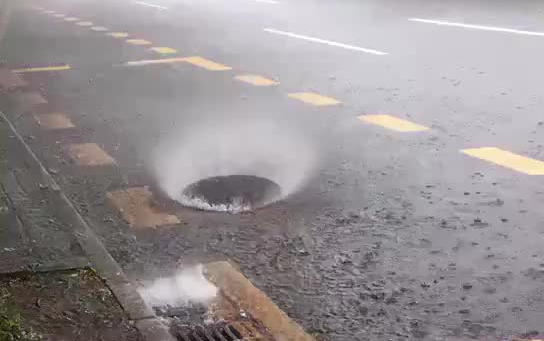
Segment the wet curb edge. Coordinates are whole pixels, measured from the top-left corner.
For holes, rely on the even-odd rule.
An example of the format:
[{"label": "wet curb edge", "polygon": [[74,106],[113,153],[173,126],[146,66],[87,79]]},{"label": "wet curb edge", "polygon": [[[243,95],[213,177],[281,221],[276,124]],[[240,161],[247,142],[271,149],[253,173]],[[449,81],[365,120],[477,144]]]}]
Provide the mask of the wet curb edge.
[{"label": "wet curb edge", "polygon": [[40,182],[48,187],[49,194],[57,205],[59,212],[69,225],[73,228],[75,237],[89,259],[93,269],[103,278],[123,309],[134,322],[136,327],[147,341],[175,341],[165,325],[161,323],[153,311],[143,300],[133,284],[129,280],[119,265],[110,254],[97,236],[62,191],[51,175],[46,169],[3,112],[0,111],[0,119],[5,121],[21,148],[21,154],[31,166],[39,170],[41,177]]}]

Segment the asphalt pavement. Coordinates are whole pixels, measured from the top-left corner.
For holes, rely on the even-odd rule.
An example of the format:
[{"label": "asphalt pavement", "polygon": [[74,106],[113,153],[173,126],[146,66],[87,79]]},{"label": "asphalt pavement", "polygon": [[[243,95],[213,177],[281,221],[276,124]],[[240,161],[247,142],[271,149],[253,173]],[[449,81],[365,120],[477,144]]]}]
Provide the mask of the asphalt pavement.
[{"label": "asphalt pavement", "polygon": [[[544,333],[544,210],[544,98],[541,94],[544,53],[544,5],[534,1],[474,1],[174,0],[129,1],[47,0],[11,2],[11,14],[0,44],[1,64],[26,83],[25,90],[3,93],[0,106],[133,282],[168,274],[185,265],[227,259],[238,265],[245,275],[309,333],[322,340],[488,340]],[[194,209],[169,200],[200,179],[241,173],[270,179],[282,188],[284,198],[250,212],[232,213]],[[8,79],[0,73],[0,86]]]}]

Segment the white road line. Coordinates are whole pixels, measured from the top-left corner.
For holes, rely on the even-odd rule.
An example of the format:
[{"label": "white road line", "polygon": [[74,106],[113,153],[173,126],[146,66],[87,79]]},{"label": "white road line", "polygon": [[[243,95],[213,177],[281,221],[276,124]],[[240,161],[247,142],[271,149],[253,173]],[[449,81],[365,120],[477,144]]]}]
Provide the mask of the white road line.
[{"label": "white road line", "polygon": [[426,23],[444,26],[462,27],[463,28],[485,30],[490,31],[510,33],[526,35],[537,36],[544,36],[544,32],[528,31],[505,28],[489,26],[476,25],[460,23],[451,22],[434,20],[417,18],[411,18],[407,20],[417,22]]},{"label": "white road line", "polygon": [[269,28],[265,28],[264,31],[271,33],[282,35],[286,36],[305,40],[342,48],[362,52],[383,56],[388,54],[388,53],[372,49],[370,49],[354,46],[336,42],[321,39],[287,32],[273,29]]},{"label": "white road line", "polygon": [[262,3],[273,4],[277,4],[280,2],[273,0],[253,0],[253,1]]},{"label": "white road line", "polygon": [[135,1],[135,3],[145,6],[159,9],[164,10],[169,9],[166,7],[162,6],[145,2],[141,1]]}]

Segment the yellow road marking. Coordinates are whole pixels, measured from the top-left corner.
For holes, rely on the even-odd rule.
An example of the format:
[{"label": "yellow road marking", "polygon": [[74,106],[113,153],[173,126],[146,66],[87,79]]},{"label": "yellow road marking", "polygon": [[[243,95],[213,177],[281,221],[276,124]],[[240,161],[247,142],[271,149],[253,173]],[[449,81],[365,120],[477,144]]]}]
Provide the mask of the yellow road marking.
[{"label": "yellow road marking", "polygon": [[173,63],[180,62],[185,62],[185,58],[181,57],[177,58],[172,58],[158,59],[150,60],[132,61],[126,62],[125,65],[132,66],[150,65],[155,64]]},{"label": "yellow road marking", "polygon": [[233,77],[237,80],[251,84],[255,86],[270,86],[277,85],[280,83],[279,82],[256,75],[246,74],[244,75],[239,75],[235,77]]},{"label": "yellow road marking", "polygon": [[34,118],[39,125],[44,128],[53,130],[60,129],[67,129],[75,127],[71,121],[67,116],[62,113],[48,113],[46,114],[34,115]]},{"label": "yellow road marking", "polygon": [[68,22],[78,21],[79,19],[75,17],[65,17],[64,20]]},{"label": "yellow road marking", "polygon": [[305,92],[301,92],[299,93],[292,93],[288,94],[288,97],[300,100],[300,101],[317,106],[324,106],[335,105],[341,102],[336,99],[320,95],[315,93]]},{"label": "yellow road marking", "polygon": [[179,217],[161,211],[157,206],[153,204],[153,195],[146,187],[135,187],[116,191],[108,192],[107,197],[112,205],[118,209],[123,217],[131,227],[138,228],[151,228],[164,225],[180,224]]},{"label": "yellow road marking", "polygon": [[128,33],[124,32],[110,32],[106,34],[108,35],[115,38],[126,38],[130,35]]},{"label": "yellow road marking", "polygon": [[60,71],[69,70],[72,68],[68,65],[62,65],[60,66],[39,67],[24,68],[11,70],[14,72],[17,73],[43,72],[52,71]]},{"label": "yellow road marking", "polygon": [[484,147],[482,148],[465,149],[460,151],[470,156],[491,162],[504,167],[508,168],[530,175],[544,175],[544,162],[539,160],[533,159],[493,147]]},{"label": "yellow road marking", "polygon": [[65,16],[66,15],[62,14],[58,13],[60,14],[54,14],[53,17],[60,18],[64,18]]},{"label": "yellow road marking", "polygon": [[92,26],[93,24],[92,22],[86,21],[79,21],[81,22],[77,22],[76,25],[84,27]]},{"label": "yellow road marking", "polygon": [[126,42],[133,45],[150,45],[151,43],[152,42],[142,39],[127,39]]},{"label": "yellow road marking", "polygon": [[99,26],[95,26],[90,28],[92,29],[90,30],[97,32],[104,32],[109,30],[105,27]]},{"label": "yellow road marking", "polygon": [[169,47],[154,47],[150,49],[158,53],[163,54],[173,54],[178,52],[177,50]]},{"label": "yellow road marking", "polygon": [[[270,332],[274,340],[295,341],[315,341],[314,337],[306,333],[300,325],[292,319],[283,311],[263,292],[255,286],[241,273],[236,268],[226,261],[223,261],[206,264],[205,275],[210,282],[218,288],[220,293],[219,297],[224,297],[238,308],[234,311],[243,310],[263,324],[266,331]],[[260,338],[247,337],[248,339],[261,340]]]},{"label": "yellow road marking", "polygon": [[186,62],[205,69],[212,71],[224,71],[232,69],[231,67],[214,62],[198,56],[191,56],[193,57],[188,57],[184,58],[185,63]]},{"label": "yellow road marking", "polygon": [[388,115],[363,115],[358,117],[362,121],[372,124],[376,125],[381,126],[388,129],[400,132],[416,132],[429,130],[430,128],[417,124],[411,122],[403,119],[398,118]]},{"label": "yellow road marking", "polygon": [[85,143],[81,144],[70,144],[67,149],[69,155],[78,165],[83,166],[91,166],[112,165],[116,164],[115,160],[100,147],[94,143]]}]

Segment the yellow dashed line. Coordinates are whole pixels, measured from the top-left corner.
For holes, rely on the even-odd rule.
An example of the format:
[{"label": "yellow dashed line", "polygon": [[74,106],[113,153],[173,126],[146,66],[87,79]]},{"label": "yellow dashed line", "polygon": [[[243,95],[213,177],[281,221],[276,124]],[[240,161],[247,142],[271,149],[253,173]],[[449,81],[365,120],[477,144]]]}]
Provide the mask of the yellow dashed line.
[{"label": "yellow dashed line", "polygon": [[181,57],[177,58],[173,58],[157,59],[150,60],[132,61],[126,62],[125,65],[130,66],[140,66],[144,65],[161,64],[168,63],[185,62],[185,58]]},{"label": "yellow dashed line", "polygon": [[127,39],[126,42],[133,45],[150,45],[151,43],[152,42],[142,39]]},{"label": "yellow dashed line", "polygon": [[90,30],[97,32],[104,32],[109,30],[105,27],[99,26],[95,26],[90,28],[92,29]]},{"label": "yellow dashed line", "polygon": [[92,22],[86,21],[79,21],[81,22],[77,22],[76,25],[84,27],[92,26],[93,24]]},{"label": "yellow dashed line", "polygon": [[124,32],[110,32],[106,34],[108,35],[115,38],[126,38],[130,35],[128,33]]},{"label": "yellow dashed line", "polygon": [[17,69],[12,70],[13,72],[18,73],[43,72],[52,71],[60,71],[69,70],[72,68],[68,65],[62,65],[60,66],[40,67],[25,68]]},{"label": "yellow dashed line", "polygon": [[279,82],[256,75],[246,74],[244,75],[239,75],[235,77],[233,77],[237,80],[251,84],[255,86],[270,86],[277,85],[280,83]]},{"label": "yellow dashed line", "polygon": [[320,95],[315,93],[305,92],[299,93],[292,93],[288,94],[288,97],[293,98],[312,105],[319,106],[326,106],[339,104],[340,102],[336,99]]},{"label": "yellow dashed line", "polygon": [[161,212],[157,205],[152,205],[153,195],[146,187],[137,187],[107,193],[107,197],[112,205],[118,209],[123,217],[131,227],[138,228],[151,228],[163,225],[179,224],[180,222],[177,216],[169,214],[165,212]]},{"label": "yellow dashed line", "polygon": [[84,143],[82,144],[73,144],[69,145],[67,150],[69,155],[78,165],[83,166],[91,166],[112,165],[116,164],[115,160],[96,144],[94,143]]},{"label": "yellow dashed line", "polygon": [[64,20],[68,22],[78,21],[79,19],[80,18],[72,17],[65,17]]},{"label": "yellow dashed line", "polygon": [[388,115],[363,115],[358,117],[362,121],[372,124],[380,126],[388,129],[400,132],[416,132],[429,130],[430,128],[410,122],[410,121],[405,120]]},{"label": "yellow dashed line", "polygon": [[161,54],[173,54],[178,52],[177,50],[169,47],[152,47],[151,50]]},{"label": "yellow dashed line", "polygon": [[211,71],[224,71],[229,70],[232,68],[209,60],[208,60],[198,56],[191,56],[193,57],[188,57],[184,58],[185,63],[186,62],[197,66]]},{"label": "yellow dashed line", "polygon": [[48,113],[46,114],[34,115],[35,120],[41,127],[54,130],[59,129],[65,129],[74,128],[74,126],[70,119],[66,115],[62,113]]},{"label": "yellow dashed line", "polygon": [[542,161],[533,159],[493,147],[484,147],[482,148],[465,149],[460,151],[470,156],[491,162],[504,167],[508,168],[530,175],[544,175],[544,162]]}]

